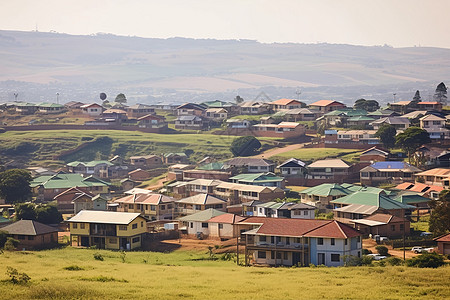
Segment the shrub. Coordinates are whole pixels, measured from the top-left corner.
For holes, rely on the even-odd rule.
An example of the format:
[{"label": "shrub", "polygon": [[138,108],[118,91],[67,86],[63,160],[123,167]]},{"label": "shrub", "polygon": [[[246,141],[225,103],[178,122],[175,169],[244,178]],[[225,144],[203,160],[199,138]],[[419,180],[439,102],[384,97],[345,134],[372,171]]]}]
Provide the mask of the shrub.
[{"label": "shrub", "polygon": [[68,266],[63,268],[64,270],[75,271],[84,270],[84,268],[76,265],[70,265],[72,266]]},{"label": "shrub", "polygon": [[443,256],[436,253],[425,253],[411,259],[407,260],[407,266],[411,267],[428,268],[437,268],[441,266],[445,265],[444,257]]},{"label": "shrub", "polygon": [[367,255],[363,255],[361,259],[361,263],[362,265],[366,265],[367,266],[372,265],[373,257]]},{"label": "shrub", "polygon": [[343,259],[344,259],[344,266],[348,267],[351,266],[361,266],[362,264],[362,258],[352,255],[345,255]]},{"label": "shrub", "polygon": [[122,263],[125,263],[126,259],[126,255],[125,251],[121,250],[123,251],[118,252],[120,253],[120,256]]},{"label": "shrub", "polygon": [[103,261],[104,259],[102,255],[99,253],[97,252],[93,254],[95,260]]},{"label": "shrub", "polygon": [[368,249],[362,249],[362,255],[365,255],[372,254],[372,251]]},{"label": "shrub", "polygon": [[378,245],[380,246],[376,246],[375,249],[377,250],[378,254],[385,256],[389,255],[388,252],[388,248],[386,246]]},{"label": "shrub", "polygon": [[0,248],[3,248],[7,240],[7,232],[3,231],[0,231]]},{"label": "shrub", "polygon": [[13,238],[9,237],[8,236],[6,243],[5,241],[4,249],[10,251],[16,250],[17,247],[19,243],[19,241]]},{"label": "shrub", "polygon": [[390,257],[384,260],[387,264],[388,264],[392,266],[399,266],[403,264],[403,260],[397,257]]},{"label": "shrub", "polygon": [[17,269],[13,268],[8,266],[7,269],[6,274],[11,278],[8,280],[14,284],[26,284],[31,278],[25,273],[19,273]]}]

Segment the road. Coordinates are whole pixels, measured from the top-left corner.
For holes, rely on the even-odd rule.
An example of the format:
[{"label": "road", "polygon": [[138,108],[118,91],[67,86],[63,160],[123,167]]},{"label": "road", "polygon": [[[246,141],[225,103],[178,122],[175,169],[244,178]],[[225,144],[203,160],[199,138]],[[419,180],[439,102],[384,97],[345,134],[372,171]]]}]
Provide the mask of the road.
[{"label": "road", "polygon": [[302,148],[305,144],[306,143],[302,143],[300,144],[296,144],[290,145],[280,148],[271,149],[264,152],[260,154],[253,156],[253,158],[269,158],[273,156],[279,155],[279,154]]}]

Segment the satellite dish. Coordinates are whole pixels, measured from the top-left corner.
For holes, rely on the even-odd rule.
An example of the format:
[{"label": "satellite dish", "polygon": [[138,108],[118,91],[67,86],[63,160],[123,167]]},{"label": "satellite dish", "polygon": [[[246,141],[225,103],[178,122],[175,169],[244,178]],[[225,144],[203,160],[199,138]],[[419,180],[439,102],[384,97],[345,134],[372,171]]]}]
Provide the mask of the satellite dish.
[{"label": "satellite dish", "polygon": [[108,96],[104,93],[100,93],[100,98],[101,100],[105,100],[107,97]]}]

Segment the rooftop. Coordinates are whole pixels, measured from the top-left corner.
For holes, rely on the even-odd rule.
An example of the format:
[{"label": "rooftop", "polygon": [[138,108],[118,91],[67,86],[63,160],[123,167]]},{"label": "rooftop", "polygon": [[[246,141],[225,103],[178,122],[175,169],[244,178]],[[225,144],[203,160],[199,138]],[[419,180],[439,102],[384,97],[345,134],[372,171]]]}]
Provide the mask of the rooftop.
[{"label": "rooftop", "polygon": [[58,229],[49,226],[38,222],[33,220],[20,220],[1,228],[2,231],[6,231],[10,234],[25,235],[29,235],[33,236],[50,233],[59,231]]},{"label": "rooftop", "polygon": [[140,213],[117,212],[105,211],[85,210],[80,211],[80,212],[66,222],[92,223],[103,224],[110,224],[127,225],[135,219],[140,216]]}]

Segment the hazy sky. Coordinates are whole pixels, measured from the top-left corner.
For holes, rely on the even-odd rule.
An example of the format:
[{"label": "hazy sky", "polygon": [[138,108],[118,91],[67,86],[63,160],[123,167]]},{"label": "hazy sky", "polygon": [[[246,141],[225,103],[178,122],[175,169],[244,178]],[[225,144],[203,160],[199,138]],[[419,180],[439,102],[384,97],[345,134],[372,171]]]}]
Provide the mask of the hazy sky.
[{"label": "hazy sky", "polygon": [[322,42],[367,45],[380,45],[387,44],[397,47],[420,45],[450,48],[450,0],[261,0],[83,0],[0,0],[0,29],[34,31],[37,23],[39,31],[47,32],[52,30],[63,33],[76,34],[91,34],[99,32],[147,37],[182,37],[228,39],[252,39],[264,42],[287,42],[310,43]]}]

